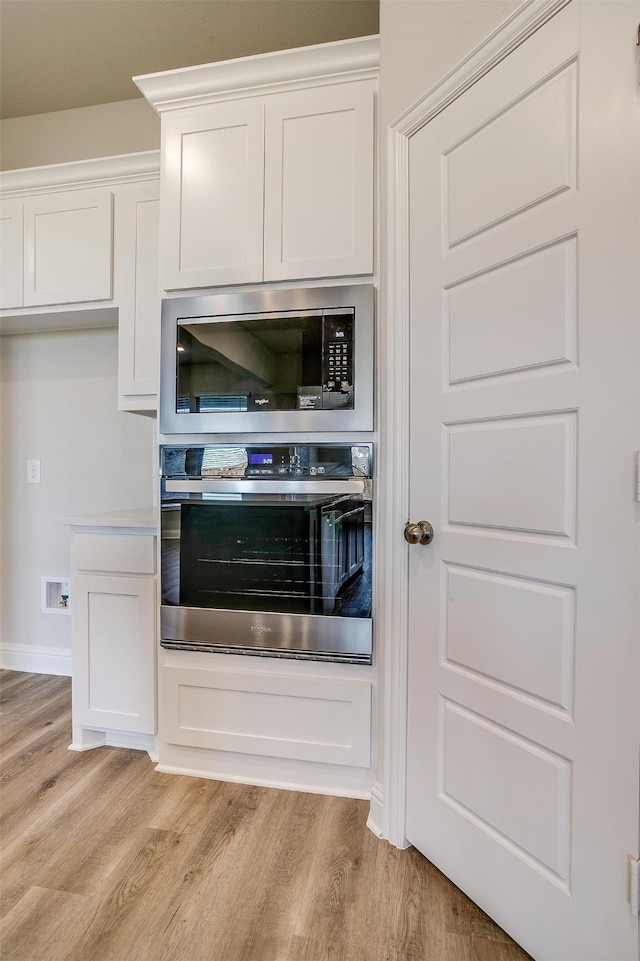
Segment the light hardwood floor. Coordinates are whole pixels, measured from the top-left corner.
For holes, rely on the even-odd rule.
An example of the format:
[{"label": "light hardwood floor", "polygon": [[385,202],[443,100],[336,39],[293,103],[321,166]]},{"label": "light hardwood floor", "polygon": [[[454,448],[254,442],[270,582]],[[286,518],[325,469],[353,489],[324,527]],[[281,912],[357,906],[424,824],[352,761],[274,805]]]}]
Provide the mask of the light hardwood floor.
[{"label": "light hardwood floor", "polygon": [[528,956],[415,850],[397,850],[366,830],[367,802],[283,791],[156,773],[147,754],[106,747],[80,754],[67,751],[70,736],[70,679],[5,671],[0,672],[2,700],[1,776],[2,908],[2,961],[424,961],[527,961]]}]

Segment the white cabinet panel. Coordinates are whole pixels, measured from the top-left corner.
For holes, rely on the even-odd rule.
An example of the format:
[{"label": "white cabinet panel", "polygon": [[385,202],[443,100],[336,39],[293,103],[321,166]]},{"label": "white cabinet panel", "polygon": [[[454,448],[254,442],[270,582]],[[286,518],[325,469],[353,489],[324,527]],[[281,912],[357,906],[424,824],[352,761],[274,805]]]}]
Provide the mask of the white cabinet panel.
[{"label": "white cabinet panel", "polygon": [[309,90],[290,92],[268,98],[266,106],[265,157],[265,234],[264,273],[265,281],[371,273],[373,269],[373,202],[374,98],[373,83],[364,81]]},{"label": "white cabinet panel", "polygon": [[253,755],[365,767],[370,764],[371,681],[327,677],[196,669],[165,666],[161,671],[164,740],[173,744]]},{"label": "white cabinet panel", "polygon": [[99,189],[71,191],[27,197],[24,201],[25,270],[24,277],[24,306],[30,306],[107,300],[112,297],[112,191]]},{"label": "white cabinet panel", "polygon": [[150,734],[155,733],[155,693],[154,662],[156,583],[154,578],[75,574],[73,579],[74,605],[72,626],[73,644],[73,727],[93,726],[110,730]]},{"label": "white cabinet panel", "polygon": [[289,91],[246,100],[227,101],[170,111],[163,118],[162,258],[161,281],[165,290],[284,280],[369,274],[373,273],[374,190],[374,123],[375,89],[373,80],[351,82]]},{"label": "white cabinet panel", "polygon": [[23,294],[23,204],[21,200],[3,200],[0,205],[0,309],[18,307],[22,306]]},{"label": "white cabinet panel", "polygon": [[166,290],[260,281],[262,276],[264,133],[264,107],[262,101],[222,103],[177,111],[164,118],[163,135],[164,173],[163,202],[163,250],[162,284]]},{"label": "white cabinet panel", "polygon": [[118,573],[153,574],[156,568],[155,536],[139,534],[120,534],[78,532],[74,534],[72,546],[72,565],[74,570],[93,571],[102,571]]},{"label": "white cabinet panel", "polygon": [[157,407],[160,359],[160,324],[161,304],[159,278],[159,182],[153,181],[148,183],[131,185],[119,190],[116,197],[115,228],[115,268],[116,298],[119,304],[119,357],[118,364],[119,410],[151,410]]}]

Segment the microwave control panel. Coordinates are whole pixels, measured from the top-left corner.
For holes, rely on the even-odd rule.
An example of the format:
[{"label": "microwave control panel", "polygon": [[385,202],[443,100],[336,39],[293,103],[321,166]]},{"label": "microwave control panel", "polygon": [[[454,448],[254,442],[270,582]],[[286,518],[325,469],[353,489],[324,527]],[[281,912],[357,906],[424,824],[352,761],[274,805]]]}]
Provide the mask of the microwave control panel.
[{"label": "microwave control panel", "polygon": [[324,318],[323,384],[323,407],[351,406],[353,394],[353,317],[346,315]]}]

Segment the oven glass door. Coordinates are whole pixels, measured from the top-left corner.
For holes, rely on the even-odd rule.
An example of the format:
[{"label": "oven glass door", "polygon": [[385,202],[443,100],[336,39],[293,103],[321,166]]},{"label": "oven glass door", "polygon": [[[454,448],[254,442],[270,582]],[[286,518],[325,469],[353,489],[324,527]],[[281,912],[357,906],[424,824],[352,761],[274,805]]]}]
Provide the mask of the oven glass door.
[{"label": "oven glass door", "polygon": [[361,495],[347,494],[190,494],[162,506],[162,604],[167,607],[314,615],[345,618],[371,618],[371,505]]}]

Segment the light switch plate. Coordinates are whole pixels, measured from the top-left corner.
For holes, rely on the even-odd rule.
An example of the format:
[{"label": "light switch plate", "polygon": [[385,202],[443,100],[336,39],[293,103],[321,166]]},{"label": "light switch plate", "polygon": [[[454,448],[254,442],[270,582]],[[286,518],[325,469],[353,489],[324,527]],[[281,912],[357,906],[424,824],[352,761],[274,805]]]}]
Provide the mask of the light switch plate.
[{"label": "light switch plate", "polygon": [[40,460],[27,460],[27,483],[36,484],[40,483]]}]

